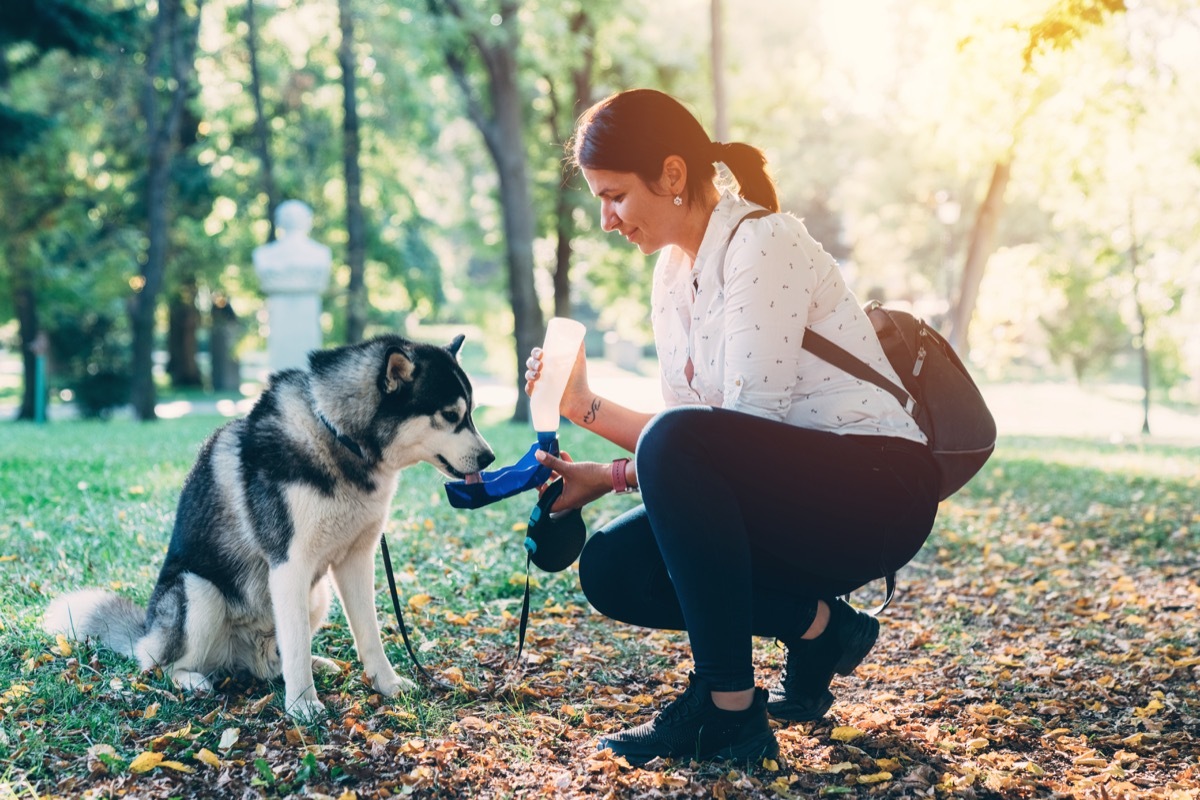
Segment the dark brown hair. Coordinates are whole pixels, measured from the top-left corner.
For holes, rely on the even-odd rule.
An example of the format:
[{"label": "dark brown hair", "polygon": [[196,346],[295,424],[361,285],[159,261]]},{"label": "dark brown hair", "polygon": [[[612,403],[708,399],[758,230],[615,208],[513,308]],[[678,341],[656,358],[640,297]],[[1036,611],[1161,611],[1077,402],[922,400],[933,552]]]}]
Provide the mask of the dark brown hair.
[{"label": "dark brown hair", "polygon": [[779,210],[776,188],[766,169],[766,159],[761,150],[745,143],[721,143],[712,141],[694,115],[678,101],[665,93],[648,89],[635,89],[615,94],[595,104],[580,117],[570,144],[570,160],[576,167],[637,174],[648,185],[661,178],[664,159],[675,154],[686,162],[688,175],[686,192],[688,203],[697,202],[716,177],[715,162],[723,162],[733,175],[744,198],[775,212]]}]

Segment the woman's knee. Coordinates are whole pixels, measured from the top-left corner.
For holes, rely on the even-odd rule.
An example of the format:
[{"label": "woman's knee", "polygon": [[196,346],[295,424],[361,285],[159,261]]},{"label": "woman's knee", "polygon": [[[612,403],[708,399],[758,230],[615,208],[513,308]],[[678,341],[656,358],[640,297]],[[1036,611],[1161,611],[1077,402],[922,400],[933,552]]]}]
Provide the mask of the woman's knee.
[{"label": "woman's knee", "polygon": [[693,444],[699,441],[698,430],[709,410],[699,407],[681,407],[667,410],[656,415],[645,427],[638,441],[635,455],[638,475],[653,474],[660,465],[678,464],[680,459],[692,457]]},{"label": "woman's knee", "polygon": [[579,577],[581,588],[590,605],[600,613],[615,619],[620,619],[622,588],[623,584],[620,553],[615,545],[616,538],[603,532],[596,532],[586,543],[578,562]]}]

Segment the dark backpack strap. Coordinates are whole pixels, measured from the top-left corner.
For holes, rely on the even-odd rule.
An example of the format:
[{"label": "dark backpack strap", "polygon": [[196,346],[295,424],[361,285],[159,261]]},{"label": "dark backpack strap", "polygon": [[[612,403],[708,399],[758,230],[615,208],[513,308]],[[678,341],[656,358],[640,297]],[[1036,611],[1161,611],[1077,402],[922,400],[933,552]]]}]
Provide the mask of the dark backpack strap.
[{"label": "dark backpack strap", "polygon": [[911,414],[915,413],[915,400],[905,389],[895,384],[866,363],[857,358],[830,340],[818,334],[810,328],[806,328],[801,347],[823,360],[859,379],[869,382],[888,392]]},{"label": "dark backpack strap", "polygon": [[[905,389],[889,380],[873,368],[828,339],[806,327],[802,347],[820,358],[859,379],[872,383],[888,392],[911,414],[915,413],[915,400]],[[749,220],[769,216],[771,212],[764,209],[758,209],[745,215],[735,224],[728,237],[730,243],[743,223]]]},{"label": "dark backpack strap", "polygon": [[737,221],[727,239],[727,247],[742,224],[748,220],[761,218],[769,215],[773,213],[765,209],[759,209],[750,212]]}]

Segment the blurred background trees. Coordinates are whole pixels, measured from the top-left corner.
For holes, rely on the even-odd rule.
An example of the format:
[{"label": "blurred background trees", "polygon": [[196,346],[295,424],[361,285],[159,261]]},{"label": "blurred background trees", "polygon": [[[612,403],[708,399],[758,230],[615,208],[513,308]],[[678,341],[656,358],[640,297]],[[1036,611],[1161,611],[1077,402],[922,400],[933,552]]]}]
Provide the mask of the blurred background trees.
[{"label": "blurred background trees", "polygon": [[473,327],[478,368],[518,384],[518,363],[552,314],[568,314],[639,343],[648,341],[646,311],[652,262],[599,231],[597,207],[577,178],[563,172],[563,146],[581,109],[615,90],[651,85],[682,97],[710,129],[765,148],[787,209],[797,214],[845,267],[859,295],[910,304],[950,332],[978,372],[990,379],[1126,380],[1162,400],[1200,401],[1200,223],[1191,208],[1200,185],[1200,11],[1182,0],[1020,0],[1004,4],[926,0],[722,3],[717,0],[450,0],[388,5],[348,0],[11,0],[0,11],[0,339],[23,365],[0,390],[32,415],[31,344],[41,332],[50,340],[51,389],[97,414],[130,400],[140,418],[152,419],[157,391],[230,386],[230,365],[261,350],[261,300],[249,254],[272,237],[272,209],[285,199],[299,199],[315,209],[314,238],[334,248],[335,274],[323,321],[327,343],[336,344],[388,329],[416,335],[441,323]]}]

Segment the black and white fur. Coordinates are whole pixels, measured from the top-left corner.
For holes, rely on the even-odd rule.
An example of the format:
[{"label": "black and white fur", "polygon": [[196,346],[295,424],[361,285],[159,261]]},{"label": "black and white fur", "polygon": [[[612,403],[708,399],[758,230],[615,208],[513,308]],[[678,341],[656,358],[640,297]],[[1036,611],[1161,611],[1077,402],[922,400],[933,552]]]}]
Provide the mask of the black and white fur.
[{"label": "black and white fur", "polygon": [[374,558],[402,469],[423,460],[456,479],[477,473],[494,460],[494,453],[472,423],[472,386],[456,359],[462,336],[444,348],[386,335],[366,343],[310,353],[309,369],[278,372],[246,418],[227,423],[207,440],[183,487],[167,555],[145,612],[126,598],[99,589],[85,590],[57,598],[45,612],[45,630],[81,639],[89,636],[137,659],[142,669],[161,667],[181,689],[211,691],[215,675],[245,671],[263,679],[284,676],[287,712],[300,719],[312,719],[324,708],[314,689],[313,669],[338,669],[332,662],[311,655],[312,635],[324,619],[330,604],[329,577],[337,591],[366,674],[375,690],[389,697],[413,684],[395,673],[384,652],[375,610]]}]

